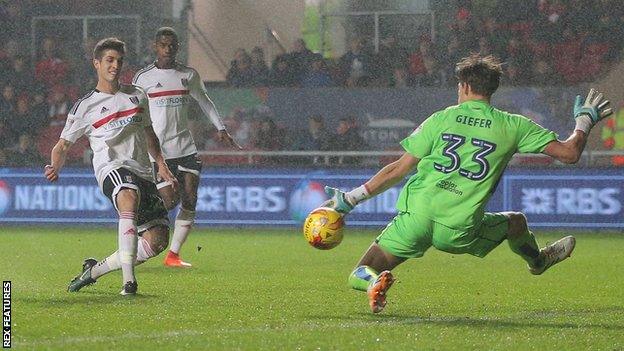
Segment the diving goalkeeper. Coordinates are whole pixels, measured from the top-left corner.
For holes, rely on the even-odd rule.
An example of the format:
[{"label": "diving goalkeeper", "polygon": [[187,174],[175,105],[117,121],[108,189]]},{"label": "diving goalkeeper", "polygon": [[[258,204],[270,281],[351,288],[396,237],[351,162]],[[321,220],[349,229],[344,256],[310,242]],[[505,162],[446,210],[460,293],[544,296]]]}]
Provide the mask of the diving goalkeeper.
[{"label": "diving goalkeeper", "polygon": [[386,294],[394,280],[391,270],[409,258],[419,258],[432,246],[442,251],[454,254],[469,254],[483,258],[506,239],[512,251],[526,261],[531,274],[538,275],[570,256],[575,246],[575,237],[567,236],[541,249],[527,225],[527,218],[520,212],[488,213],[484,210],[509,161],[515,153],[542,153],[564,163],[576,163],[582,154],[591,128],[598,122],[613,113],[604,95],[591,89],[585,99],[577,95],[574,107],[575,129],[565,141],[558,140],[555,133],[542,127],[523,116],[496,109],[490,105],[490,98],[498,88],[502,72],[501,64],[494,56],[473,55],[461,60],[456,66],[458,104],[432,114],[409,136],[400,142],[405,152],[398,160],[387,165],[364,184],[348,192],[326,187],[326,191],[331,198],[324,204],[346,215],[359,203],[382,192],[403,180],[411,171],[417,171],[405,184],[397,201],[398,213],[376,239],[362,257],[348,279],[350,287],[367,292],[370,306],[373,313],[380,312],[386,304]]}]

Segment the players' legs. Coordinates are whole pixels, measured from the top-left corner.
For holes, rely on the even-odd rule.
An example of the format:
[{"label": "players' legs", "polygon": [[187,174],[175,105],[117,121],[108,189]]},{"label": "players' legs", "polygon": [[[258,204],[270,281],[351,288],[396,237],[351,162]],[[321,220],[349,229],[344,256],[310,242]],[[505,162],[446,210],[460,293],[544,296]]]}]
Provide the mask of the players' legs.
[{"label": "players' legs", "polygon": [[368,287],[378,278],[380,272],[386,271],[390,271],[406,260],[406,258],[395,256],[381,248],[377,242],[373,242],[366,252],[364,254],[353,271],[350,275],[348,281],[350,286],[354,289],[363,291],[367,291]]},{"label": "players' legs", "polygon": [[137,242],[138,238],[136,218],[137,218],[138,200],[139,197],[136,189],[123,188],[116,194],[116,205],[120,217],[118,231],[118,258],[122,271],[123,279],[123,283],[132,282],[136,281],[134,274],[134,263],[137,253]]},{"label": "players' legs", "polygon": [[136,265],[138,265],[146,261],[150,258],[157,256],[158,254],[166,249],[169,239],[169,228],[165,225],[157,225],[150,228],[144,232],[139,240]]},{"label": "players' legs", "polygon": [[157,185],[159,194],[163,201],[165,208],[169,211],[175,208],[178,204],[180,200],[179,195],[173,188],[169,182],[162,182]]},{"label": "players' legs", "polygon": [[169,251],[165,259],[164,264],[168,266],[179,267],[192,267],[190,263],[182,261],[179,255],[181,248],[191,231],[195,218],[195,210],[197,199],[197,193],[199,182],[199,170],[188,169],[183,167],[180,171],[180,185],[181,205],[176,217],[174,225],[174,231],[171,242]]},{"label": "players' legs", "polygon": [[428,219],[419,217],[408,213],[399,213],[387,226],[364,254],[349,277],[349,285],[356,290],[366,291],[375,281],[383,271],[389,271],[393,269],[408,258],[421,257],[424,253],[432,244],[431,222]]},{"label": "players' legs", "polygon": [[539,265],[541,260],[539,246],[532,232],[528,230],[527,220],[524,214],[519,212],[502,212],[501,214],[508,218],[508,224],[507,239],[511,250],[522,258],[531,266]]},{"label": "players' legs", "polygon": [[181,248],[189,234],[194,223],[195,217],[195,210],[197,199],[197,193],[199,182],[199,177],[195,174],[187,172],[181,172],[183,180],[181,183],[181,206],[175,221],[173,237],[171,243],[170,251],[176,254],[179,254]]}]

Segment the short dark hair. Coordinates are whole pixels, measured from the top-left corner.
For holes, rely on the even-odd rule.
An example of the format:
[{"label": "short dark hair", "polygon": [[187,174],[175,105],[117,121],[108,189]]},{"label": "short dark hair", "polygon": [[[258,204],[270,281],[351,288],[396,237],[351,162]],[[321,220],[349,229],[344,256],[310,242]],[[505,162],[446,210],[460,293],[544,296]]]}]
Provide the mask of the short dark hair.
[{"label": "short dark hair", "polygon": [[114,50],[124,55],[125,55],[126,50],[125,46],[125,42],[124,42],[117,38],[112,37],[110,38],[106,38],[99,41],[95,46],[93,52],[93,58],[101,61],[104,51],[109,50]]},{"label": "short dark hair", "polygon": [[462,59],[457,63],[455,68],[456,76],[460,83],[465,83],[469,85],[474,93],[486,96],[492,96],[499,86],[502,73],[502,65],[499,59],[491,55],[483,57],[478,54],[473,54]]},{"label": "short dark hair", "polygon": [[178,35],[176,31],[171,27],[160,27],[156,32],[154,38],[155,41],[157,41],[163,36],[171,36],[175,38],[176,40],[178,39]]}]

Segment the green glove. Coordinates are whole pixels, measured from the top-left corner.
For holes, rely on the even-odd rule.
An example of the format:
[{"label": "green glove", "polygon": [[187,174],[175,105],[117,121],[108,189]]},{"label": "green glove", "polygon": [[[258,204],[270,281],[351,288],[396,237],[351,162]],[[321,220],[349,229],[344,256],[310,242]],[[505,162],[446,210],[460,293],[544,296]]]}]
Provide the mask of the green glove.
[{"label": "green glove", "polygon": [[589,92],[584,102],[583,101],[581,96],[577,94],[574,105],[574,117],[576,121],[576,129],[584,131],[586,133],[597,123],[601,120],[611,115],[613,112],[609,106],[610,102],[604,98],[603,94],[598,92],[592,88]]},{"label": "green glove", "polygon": [[348,214],[352,209],[353,211],[354,206],[347,198],[345,193],[338,189],[327,186],[326,185],[324,189],[326,194],[331,198],[325,202],[320,206],[325,207],[329,207],[334,209],[338,212],[344,215]]}]

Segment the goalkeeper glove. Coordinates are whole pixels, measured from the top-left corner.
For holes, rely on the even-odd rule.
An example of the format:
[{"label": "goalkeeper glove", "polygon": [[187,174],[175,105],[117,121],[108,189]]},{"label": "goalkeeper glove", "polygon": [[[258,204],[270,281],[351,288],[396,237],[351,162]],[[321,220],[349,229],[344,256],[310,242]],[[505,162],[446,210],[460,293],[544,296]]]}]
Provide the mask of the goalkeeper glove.
[{"label": "goalkeeper glove", "polygon": [[613,113],[612,109],[608,106],[610,102],[604,98],[603,94],[598,92],[592,88],[589,92],[583,104],[582,96],[578,95],[577,94],[574,105],[574,117],[576,121],[576,125],[575,130],[581,130],[587,134],[596,123],[612,114]]},{"label": "goalkeeper glove", "polygon": [[325,202],[320,206],[325,207],[329,207],[344,215],[348,214],[356,206],[347,199],[346,193],[338,189],[326,186],[324,189],[326,194],[331,198]]}]

